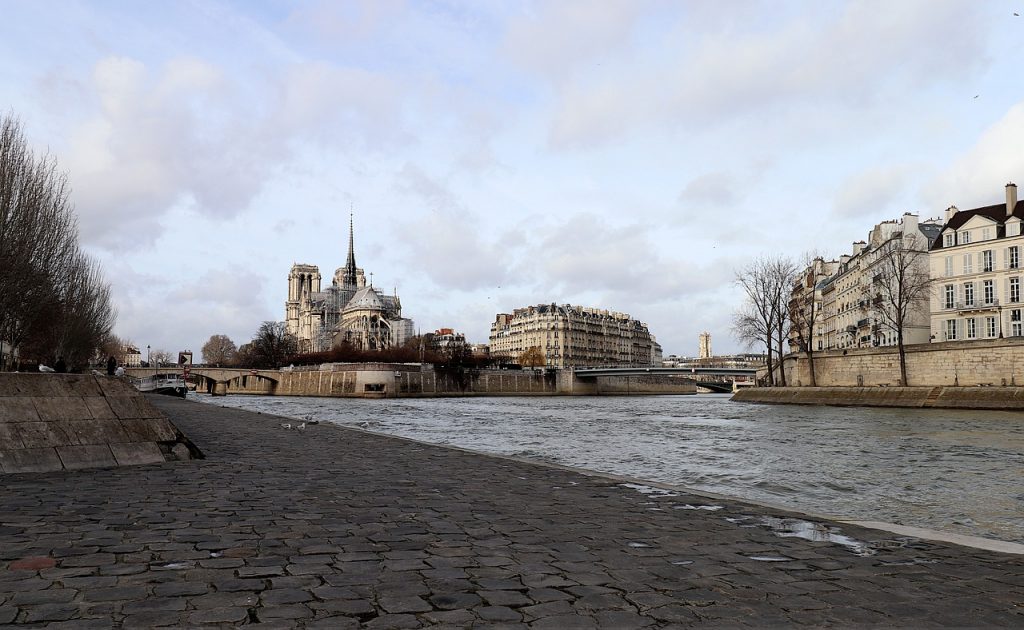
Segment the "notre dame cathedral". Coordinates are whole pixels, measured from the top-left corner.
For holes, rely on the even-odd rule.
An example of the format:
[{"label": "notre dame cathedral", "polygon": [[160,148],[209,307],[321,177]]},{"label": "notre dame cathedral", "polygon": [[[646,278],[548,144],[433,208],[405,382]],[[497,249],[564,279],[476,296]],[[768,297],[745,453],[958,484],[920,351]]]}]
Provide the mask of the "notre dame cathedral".
[{"label": "notre dame cathedral", "polygon": [[356,267],[354,252],[354,228],[350,217],[350,231],[346,264],[334,272],[331,286],[321,291],[321,277],[318,266],[306,264],[293,264],[288,279],[288,299],[286,303],[286,323],[288,332],[296,337],[300,352],[318,352],[330,349],[347,342],[362,349],[379,350],[401,345],[414,334],[413,321],[401,316],[401,303],[397,294],[385,295],[367,283],[363,269]]}]

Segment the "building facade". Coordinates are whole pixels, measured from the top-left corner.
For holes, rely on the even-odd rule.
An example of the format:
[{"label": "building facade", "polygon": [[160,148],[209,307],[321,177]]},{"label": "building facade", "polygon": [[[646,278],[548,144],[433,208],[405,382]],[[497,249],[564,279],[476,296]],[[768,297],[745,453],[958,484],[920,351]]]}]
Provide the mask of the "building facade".
[{"label": "building facade", "polygon": [[1021,298],[1022,262],[1024,239],[1021,226],[1024,221],[1024,202],[1017,201],[1017,185],[1010,183],[1005,186],[1005,203],[960,211],[954,206],[947,210],[946,223],[929,252],[930,270],[934,285],[932,293],[930,330],[933,341],[958,341],[1022,336],[1024,332],[1024,305]]},{"label": "building facade", "polygon": [[412,320],[402,317],[400,300],[396,292],[392,295],[386,295],[367,283],[363,269],[356,267],[354,252],[354,228],[350,218],[350,230],[346,265],[335,270],[331,286],[321,290],[321,276],[316,265],[294,263],[289,274],[285,321],[288,332],[297,338],[299,352],[319,352],[347,343],[365,350],[380,350],[401,345],[415,334]]},{"label": "building facade", "polygon": [[491,326],[489,341],[491,357],[498,361],[515,362],[528,350],[535,347],[543,354],[545,366],[551,368],[617,365],[615,366],[661,365],[661,349],[645,324],[622,313],[571,305],[558,305],[551,303],[516,309],[510,314],[498,314]]},{"label": "building facade", "polygon": [[[897,345],[898,335],[884,309],[890,308],[883,296],[885,290],[884,283],[892,282],[887,271],[887,257],[895,248],[904,248],[913,259],[912,272],[927,277],[930,260],[929,249],[943,228],[938,220],[919,221],[916,215],[908,213],[899,219],[878,223],[869,233],[868,240],[855,242],[851,254],[841,256],[838,262],[823,263],[829,270],[834,269],[831,275],[815,282],[816,301],[820,310],[815,322],[813,341],[815,350],[862,348]],[[928,343],[930,335],[930,304],[924,300],[912,305],[904,321],[903,336],[905,344]],[[798,291],[809,291],[809,287],[801,286]]]}]

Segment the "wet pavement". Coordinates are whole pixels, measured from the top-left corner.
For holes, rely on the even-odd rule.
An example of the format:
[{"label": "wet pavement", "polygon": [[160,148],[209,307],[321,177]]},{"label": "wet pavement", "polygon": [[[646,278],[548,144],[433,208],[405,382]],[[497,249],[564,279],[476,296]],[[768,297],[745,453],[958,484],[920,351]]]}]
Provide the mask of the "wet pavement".
[{"label": "wet pavement", "polygon": [[165,398],[154,400],[208,457],[204,460],[114,469],[6,476],[0,487],[0,623],[96,628],[259,624],[263,627],[400,628],[442,624],[455,627],[620,628],[688,626],[1024,627],[1024,557],[921,540],[742,503],[704,497],[563,469],[429,445],[322,424],[299,429],[283,418]]}]

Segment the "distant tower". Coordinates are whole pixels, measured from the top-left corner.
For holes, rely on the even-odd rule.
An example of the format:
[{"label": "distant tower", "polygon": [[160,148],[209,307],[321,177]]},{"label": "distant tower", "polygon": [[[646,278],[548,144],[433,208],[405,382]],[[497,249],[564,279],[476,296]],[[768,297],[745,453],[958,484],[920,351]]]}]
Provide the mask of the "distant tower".
[{"label": "distant tower", "polygon": [[350,212],[350,229],[347,260],[344,273],[343,282],[345,286],[355,286],[357,283],[357,269],[354,254],[354,233],[353,216]]},{"label": "distant tower", "polygon": [[705,331],[699,335],[699,359],[707,359],[712,357],[711,340],[711,336],[709,332]]}]

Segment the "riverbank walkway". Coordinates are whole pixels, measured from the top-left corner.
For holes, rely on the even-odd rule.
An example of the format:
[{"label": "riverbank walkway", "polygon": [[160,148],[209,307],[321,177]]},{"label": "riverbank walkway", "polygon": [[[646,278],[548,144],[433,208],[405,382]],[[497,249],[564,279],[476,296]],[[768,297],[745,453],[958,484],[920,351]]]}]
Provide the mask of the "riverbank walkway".
[{"label": "riverbank walkway", "polygon": [[800,532],[800,516],[738,502],[626,486],[613,479],[325,425],[283,429],[282,418],[169,398],[151,397],[207,456],[200,460],[123,468],[6,476],[0,487],[0,623],[89,628],[258,624],[262,627],[411,628],[443,623],[451,627],[597,628],[838,626],[843,627],[1024,627],[1024,557],[901,537],[883,531],[819,522],[818,533],[832,531],[833,542],[779,536],[778,531]]}]

